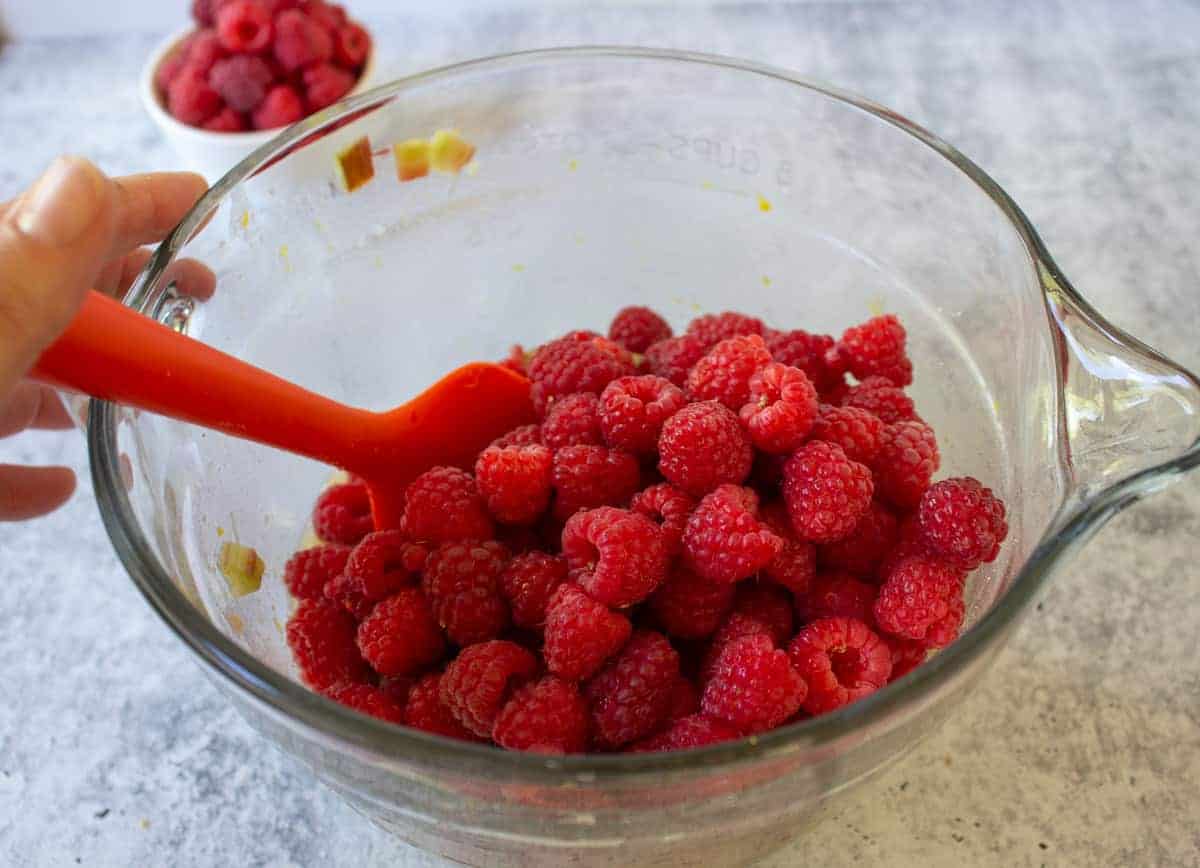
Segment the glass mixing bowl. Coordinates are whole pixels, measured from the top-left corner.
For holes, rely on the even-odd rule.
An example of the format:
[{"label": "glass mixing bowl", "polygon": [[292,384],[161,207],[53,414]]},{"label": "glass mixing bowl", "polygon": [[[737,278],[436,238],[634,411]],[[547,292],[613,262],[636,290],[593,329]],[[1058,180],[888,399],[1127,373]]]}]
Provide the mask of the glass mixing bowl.
[{"label": "glass mixing bowl", "polygon": [[[116,550],[141,591],[253,725],[381,826],[428,850],[472,864],[741,864],[786,842],[828,798],[903,754],[951,713],[989,666],[1045,581],[1107,518],[1200,461],[1200,386],[1194,376],[1104,321],[1068,284],[1017,207],[978,167],[936,137],[881,106],[756,64],[678,53],[601,48],[545,51],[472,62],[392,83],[314,116],[257,151],[212,188],[155,254],[127,302],[189,334],[341,401],[373,409],[392,407],[462,362],[503,357],[514,341],[530,346],[575,327],[602,329],[623,304],[649,303],[680,328],[697,313],[737,308],[775,324],[832,332],[884,310],[899,314],[909,330],[918,410],[939,431],[944,475],[970,473],[996,489],[1010,507],[1011,531],[1000,557],[971,581],[964,635],[920,669],[850,707],[750,739],[676,754],[548,757],[508,753],[393,727],[325,700],[299,685],[281,630],[290,610],[281,567],[305,534],[309,507],[331,469],[241,441],[97,401],[90,409],[88,434],[96,492]],[[469,171],[399,183],[387,145],[453,127],[478,148]],[[258,549],[268,568],[260,592],[235,599],[215,566],[220,545],[231,538]],[[375,180],[351,195],[334,183],[334,154],[364,134],[377,150]],[[217,295],[200,304],[179,293],[174,279],[181,256],[201,260],[218,276]]]}]

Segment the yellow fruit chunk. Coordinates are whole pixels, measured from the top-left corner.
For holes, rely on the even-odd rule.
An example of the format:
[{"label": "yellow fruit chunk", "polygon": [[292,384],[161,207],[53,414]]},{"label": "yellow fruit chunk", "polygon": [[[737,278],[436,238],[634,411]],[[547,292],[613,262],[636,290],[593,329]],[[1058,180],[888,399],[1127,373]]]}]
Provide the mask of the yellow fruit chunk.
[{"label": "yellow fruit chunk", "polygon": [[475,147],[460,137],[454,130],[438,130],[430,141],[430,161],[432,166],[436,171],[454,173],[459,171],[470,162],[475,153]]},{"label": "yellow fruit chunk", "polygon": [[218,560],[218,569],[226,580],[232,594],[236,597],[242,597],[259,590],[265,569],[265,564],[255,549],[232,542],[224,542],[220,548]]},{"label": "yellow fruit chunk", "polygon": [[364,136],[337,153],[336,158],[339,178],[344,189],[348,192],[353,192],[371,181],[375,174],[372,152],[368,138]]},{"label": "yellow fruit chunk", "polygon": [[430,168],[430,145],[425,139],[410,139],[393,145],[393,151],[397,175],[401,182],[413,180],[427,175]]}]

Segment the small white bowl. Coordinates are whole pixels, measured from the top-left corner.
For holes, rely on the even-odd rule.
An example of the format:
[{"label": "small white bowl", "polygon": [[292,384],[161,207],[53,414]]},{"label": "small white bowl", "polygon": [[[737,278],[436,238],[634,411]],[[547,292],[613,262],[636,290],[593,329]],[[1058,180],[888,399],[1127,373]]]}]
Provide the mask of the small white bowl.
[{"label": "small white bowl", "polygon": [[[162,103],[154,80],[159,66],[180,43],[194,32],[194,27],[188,27],[169,36],[156,47],[141,72],[140,95],[145,109],[174,150],[189,167],[203,175],[212,184],[250,153],[276,136],[282,129],[241,132],[213,132],[182,123],[169,114]],[[374,71],[375,47],[373,42],[360,77],[347,96],[358,93],[366,89]]]}]

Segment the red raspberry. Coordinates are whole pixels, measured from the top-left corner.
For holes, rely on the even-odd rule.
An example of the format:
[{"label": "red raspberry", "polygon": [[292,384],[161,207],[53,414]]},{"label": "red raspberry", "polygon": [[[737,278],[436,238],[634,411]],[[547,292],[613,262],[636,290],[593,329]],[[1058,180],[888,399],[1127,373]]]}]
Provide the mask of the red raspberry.
[{"label": "red raspberry", "polygon": [[810,543],[797,539],[783,504],[776,502],[764,507],[761,512],[763,520],[784,542],[779,554],[763,569],[764,577],[798,595],[804,594],[809,588],[816,572],[816,548]]},{"label": "red raspberry", "polygon": [[626,503],[638,489],[640,482],[640,469],[635,458],[627,453],[598,446],[568,446],[556,451],[553,456],[552,485],[556,493],[554,512],[559,519],[565,520],[579,510]]},{"label": "red raspberry", "polygon": [[[897,637],[924,641],[938,648],[952,640],[962,620],[961,596],[964,573],[949,562],[934,557],[917,555],[899,563],[885,579],[874,605],[875,620],[881,629]],[[946,641],[931,641],[946,639],[946,632],[952,632]],[[954,604],[958,600],[957,617]]]},{"label": "red raspberry", "polygon": [[855,407],[843,407],[823,403],[811,432],[812,439],[825,441],[839,445],[851,460],[869,465],[878,453],[883,435],[884,423],[870,411]]},{"label": "red raspberry", "polygon": [[835,345],[831,335],[813,334],[798,329],[784,332],[772,332],[764,335],[767,347],[776,362],[803,370],[816,389],[822,393],[840,381],[840,374],[829,369],[825,363],[825,354]]},{"label": "red raspberry", "polygon": [[872,466],[877,486],[882,496],[894,506],[905,512],[916,508],[933,475],[940,465],[940,458],[933,430],[923,422],[913,420],[897,422],[885,427],[879,452]]},{"label": "red raspberry", "polygon": [[537,350],[529,364],[529,377],[532,383],[531,394],[535,409],[543,417],[555,400],[577,392],[599,393],[611,380],[633,374],[634,370],[630,354],[618,345],[602,337],[586,332],[574,332],[562,338],[549,342]]},{"label": "red raspberry", "polygon": [[216,14],[216,28],[223,47],[230,52],[253,54],[263,51],[270,45],[273,34],[271,15],[263,7],[253,0],[234,0],[221,5]]},{"label": "red raspberry", "polygon": [[[907,360],[905,355],[906,341],[905,330],[896,316],[890,314],[873,318],[864,323],[846,330],[836,347],[848,370],[859,380],[886,373],[902,378]],[[907,367],[907,379],[894,385],[905,386],[911,383],[911,363]]]},{"label": "red raspberry", "polygon": [[412,539],[420,541],[445,542],[459,540],[487,540],[493,536],[494,527],[481,498],[475,481],[469,473],[454,467],[435,467],[415,479],[407,488],[403,524],[404,529]]},{"label": "red raspberry", "polygon": [[272,87],[267,93],[262,102],[252,114],[251,118],[253,126],[256,130],[274,129],[290,125],[305,116],[305,110],[301,97],[290,85],[279,84]]},{"label": "red raspberry", "polygon": [[867,696],[887,683],[892,667],[891,648],[861,620],[849,618],[823,618],[803,627],[788,646],[788,654],[792,665],[809,687],[803,705],[804,711],[814,715],[823,714]]},{"label": "red raspberry", "polygon": [[423,566],[427,553],[424,547],[408,542],[400,531],[386,530],[369,534],[355,547],[344,567],[344,573],[349,587],[367,601],[376,602],[387,598],[402,588],[415,584],[417,580],[417,574]]},{"label": "red raspberry", "polygon": [[688,403],[681,389],[661,377],[647,375],[621,378],[608,384],[600,396],[599,409],[599,423],[605,442],[611,447],[624,450],[637,455],[646,455],[655,453],[663,424]]},{"label": "red raspberry", "polygon": [[187,65],[188,42],[184,42],[162,61],[155,72],[155,84],[158,92],[164,103],[166,99],[170,85],[174,80]]},{"label": "red raspberry", "polygon": [[771,563],[782,550],[783,540],[757,518],[758,498],[752,489],[729,485],[722,485],[703,498],[688,520],[683,536],[684,554],[689,564],[697,573],[711,581],[732,583],[748,577]]},{"label": "red raspberry", "polygon": [[440,683],[439,694],[442,703],[466,729],[483,738],[489,738],[497,716],[508,697],[509,692],[534,676],[538,668],[537,658],[527,650],[512,642],[497,640],[474,645],[464,649],[446,668]]},{"label": "red raspberry", "polygon": [[249,129],[249,124],[245,117],[228,107],[226,107],[200,126],[204,129],[216,132],[241,132]]},{"label": "red raspberry", "polygon": [[629,351],[635,353],[644,353],[652,344],[671,337],[673,333],[671,327],[659,314],[647,307],[632,306],[620,309],[610,325],[608,335],[609,339],[619,344]]},{"label": "red raspberry", "polygon": [[687,333],[701,340],[708,349],[720,342],[731,337],[746,335],[762,335],[766,328],[761,320],[744,314],[726,311],[718,314],[703,315],[692,320],[687,329]]},{"label": "red raspberry", "polygon": [[872,613],[878,590],[875,586],[862,581],[848,573],[832,571],[818,573],[808,593],[797,597],[795,601],[797,618],[805,623],[825,618],[853,618],[869,623],[873,622]]},{"label": "red raspberry", "polygon": [[839,446],[821,441],[813,441],[804,446],[789,459],[784,469],[783,493],[793,527],[800,538],[817,543],[833,542],[849,534],[869,507],[874,487],[871,474],[867,467],[848,458]]},{"label": "red raspberry", "polygon": [[290,9],[279,13],[275,20],[274,56],[282,68],[289,74],[310,65],[328,61],[333,55],[333,37],[300,9]]},{"label": "red raspberry", "polygon": [[318,63],[303,69],[302,76],[305,92],[306,101],[310,111],[316,111],[333,104],[344,97],[353,87],[356,80],[354,75],[330,63]]},{"label": "red raspberry", "polygon": [[819,557],[823,566],[846,571],[867,579],[873,578],[881,562],[895,546],[898,539],[898,523],[894,515],[880,503],[874,501],[847,537],[819,548]]},{"label": "red raspberry", "polygon": [[305,683],[320,692],[342,682],[365,682],[370,671],[360,654],[355,641],[356,623],[347,612],[330,601],[321,599],[304,599],[290,617],[287,626],[287,642]]},{"label": "red raspberry", "polygon": [[592,599],[576,585],[568,583],[559,586],[552,597],[547,609],[545,629],[544,660],[549,671],[569,680],[583,680],[595,672],[626,643],[632,631],[632,626],[626,617],[609,609]]},{"label": "red raspberry", "polygon": [[881,377],[870,377],[849,389],[842,401],[842,407],[852,407],[868,411],[885,423],[889,423],[916,418],[913,400],[899,388]]},{"label": "red raspberry", "polygon": [[362,656],[379,673],[386,676],[409,675],[441,659],[445,651],[445,644],[427,598],[420,588],[403,589],[375,606],[358,627],[357,643]]},{"label": "red raspberry", "polygon": [[751,378],[749,384],[749,401],[740,408],[740,418],[748,431],[752,442],[758,449],[775,454],[789,453],[798,448],[812,428],[818,413],[817,392],[803,371],[777,363],[771,363],[757,371]]},{"label": "red raspberry", "polygon": [[209,85],[204,73],[189,66],[185,66],[170,84],[167,93],[167,107],[172,116],[184,123],[194,126],[200,126],[219,112],[222,107],[221,97]]},{"label": "red raspberry", "polygon": [[283,579],[286,586],[293,597],[297,599],[322,599],[324,584],[343,571],[351,551],[349,546],[334,544],[323,544],[294,553],[285,565]]},{"label": "red raspberry", "polygon": [[500,578],[508,559],[508,551],[497,542],[473,543],[444,543],[431,552],[426,561],[423,577],[423,587],[431,602],[435,616],[452,641],[462,647],[493,639],[500,635],[508,625],[510,616],[507,604],[500,590]]},{"label": "red raspberry", "polygon": [[555,589],[566,580],[568,570],[566,560],[540,551],[532,551],[515,557],[508,563],[500,577],[501,589],[511,608],[512,620],[516,626],[529,629],[541,628],[545,621],[547,605]]},{"label": "red raspberry", "polygon": [[197,32],[186,42],[186,67],[207,75],[218,60],[227,57],[227,53],[215,29],[205,29]]},{"label": "red raspberry", "polygon": [[379,688],[402,708],[406,707],[410,692],[417,680],[412,676],[388,676],[380,679]]},{"label": "red raspberry", "polygon": [[666,638],[657,632],[641,630],[633,634],[622,650],[585,686],[584,693],[589,705],[595,738],[598,744],[607,747],[618,747],[652,733],[664,720],[669,709],[672,688],[679,677],[679,656]]},{"label": "red raspberry", "polygon": [[665,721],[671,723],[700,712],[700,696],[698,690],[691,680],[681,674],[676,679],[670,690],[670,699]]},{"label": "red raspberry", "polygon": [[681,750],[702,747],[740,738],[738,731],[724,721],[702,714],[694,714],[676,721],[667,730],[637,742],[626,749],[632,752],[643,752]]},{"label": "red raspberry", "polygon": [[404,723],[408,726],[435,734],[466,741],[485,741],[462,726],[450,711],[440,701],[440,683],[443,676],[439,673],[430,673],[419,680],[410,690],[406,706]]},{"label": "red raspberry", "polygon": [[562,552],[568,563],[570,578],[595,600],[613,608],[627,607],[645,599],[665,580],[668,561],[658,526],[645,516],[626,510],[609,507],[601,507],[576,513],[567,521],[562,534]]},{"label": "red raspberry", "polygon": [[368,600],[356,587],[356,583],[343,572],[330,578],[323,587],[323,593],[325,598],[339,605],[351,614],[357,622],[367,617],[375,605],[375,601]]},{"label": "red raspberry", "polygon": [[708,637],[718,628],[732,604],[736,587],[731,583],[709,581],[681,565],[675,567],[667,580],[649,600],[649,608],[665,632],[674,637],[692,639]]},{"label": "red raspberry", "polygon": [[890,648],[892,665],[889,683],[898,679],[915,669],[927,658],[928,648],[923,642],[898,638],[885,635],[881,637]]},{"label": "red raspberry", "polygon": [[348,69],[356,69],[362,66],[370,52],[371,44],[371,38],[365,29],[359,25],[351,22],[344,25],[338,30],[334,40],[334,59],[342,66]]},{"label": "red raspberry", "polygon": [[705,685],[713,673],[716,660],[723,648],[731,641],[746,636],[760,634],[768,636],[774,644],[780,645],[792,635],[793,621],[792,601],[788,593],[776,587],[748,583],[738,588],[733,610],[729,614],[713,636],[700,665],[700,683]]},{"label": "red raspberry", "polygon": [[541,442],[552,450],[575,445],[605,445],[600,425],[600,398],[594,393],[576,393],[558,399],[549,409],[541,426]]},{"label": "red raspberry", "polygon": [[524,446],[542,444],[541,427],[535,423],[515,428],[493,441],[490,446],[500,448],[504,448],[512,446]]},{"label": "red raspberry", "polygon": [[370,502],[366,486],[361,482],[351,482],[329,487],[318,497],[312,513],[313,530],[318,537],[326,542],[354,545],[374,529],[371,513]]},{"label": "red raspberry", "polygon": [[496,717],[491,736],[497,744],[505,749],[550,754],[565,754],[586,752],[589,740],[589,717],[587,705],[575,683],[561,679],[553,675],[547,675],[516,690]]},{"label": "red raspberry", "polygon": [[689,516],[696,504],[694,500],[684,492],[668,483],[661,483],[649,487],[634,495],[630,503],[631,510],[647,517],[659,524],[665,552],[672,557],[681,552],[683,531]]},{"label": "red raspberry", "polygon": [[840,407],[852,387],[840,374],[836,381],[826,389],[819,389],[819,398],[822,403]]},{"label": "red raspberry", "polygon": [[662,339],[645,350],[645,362],[649,372],[668,380],[678,387],[685,387],[690,369],[707,353],[708,347],[700,338],[690,335]]},{"label": "red raspberry", "polygon": [[741,484],[749,474],[753,460],[753,450],[734,414],[715,400],[687,405],[664,424],[659,440],[659,470],[666,479],[693,496],[700,497],[722,484]]},{"label": "red raspberry", "polygon": [[917,519],[922,538],[929,550],[953,562],[966,571],[995,560],[1007,532],[1004,504],[976,479],[964,477],[943,480],[931,486],[923,495],[918,508]]},{"label": "red raspberry", "polygon": [[474,468],[477,486],[491,515],[499,521],[511,524],[529,524],[535,522],[549,505],[551,493],[551,472],[553,460],[551,451],[543,445],[501,447],[489,447],[480,453]]},{"label": "red raspberry", "polygon": [[325,0],[308,0],[305,7],[307,14],[320,26],[330,34],[336,34],[339,29],[347,23],[347,16],[343,7],[339,5],[325,2]]},{"label": "red raspberry", "polygon": [[946,616],[929,627],[926,633],[924,641],[926,645],[932,648],[940,648],[948,646],[958,637],[963,623],[965,612],[965,606],[961,589],[948,599],[948,607]]},{"label": "red raspberry", "polygon": [[898,523],[896,543],[880,563],[876,571],[876,580],[881,583],[899,563],[914,555],[930,554],[922,538],[916,514],[911,514]]},{"label": "red raspberry", "polygon": [[404,708],[383,690],[368,684],[351,683],[337,685],[324,693],[327,697],[358,712],[397,724],[404,724]]},{"label": "red raspberry", "polygon": [[193,0],[191,10],[193,18],[198,26],[207,28],[212,26],[215,22],[215,17],[216,9],[221,4],[222,0]]},{"label": "red raspberry", "polygon": [[785,652],[776,648],[770,638],[762,633],[735,639],[725,645],[717,656],[711,676],[705,686],[701,701],[704,713],[728,722],[742,732],[749,734],[766,731],[782,723],[794,714],[805,700],[807,689],[805,682],[792,666]]},{"label": "red raspberry", "polygon": [[686,386],[689,398],[695,401],[716,400],[735,412],[740,411],[750,398],[750,380],[754,374],[773,362],[761,336],[749,335],[729,338],[718,343],[694,365],[689,373]]}]

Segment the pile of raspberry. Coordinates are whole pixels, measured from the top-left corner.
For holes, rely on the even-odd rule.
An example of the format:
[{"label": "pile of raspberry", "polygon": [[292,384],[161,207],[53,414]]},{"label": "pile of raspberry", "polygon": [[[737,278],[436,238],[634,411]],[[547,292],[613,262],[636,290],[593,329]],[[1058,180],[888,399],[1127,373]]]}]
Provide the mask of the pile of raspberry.
[{"label": "pile of raspberry", "polygon": [[995,559],[1007,532],[1004,504],[975,478],[932,479],[940,463],[935,437],[904,390],[913,381],[904,328],[894,316],[879,316],[834,337],[768,328],[757,318],[730,312],[698,317],[677,337],[660,315],[641,307],[620,310],[606,335],[574,331],[527,353],[516,347],[506,363],[528,375],[539,422],[512,430],[480,452],[471,471],[435,466],[409,485],[401,529],[374,531],[364,484],[355,479],[324,491],[314,508],[314,529],[324,543],[294,555],[284,577],[298,605],[286,633],[300,672],[310,687],[356,710],[428,732],[518,750],[558,753],[675,750],[715,744],[833,711],[901,677],[958,635],[964,616],[963,587],[969,572]]},{"label": "pile of raspberry", "polygon": [[154,78],[163,104],[171,115],[187,125],[220,132],[273,129],[286,126],[343,98],[359,80],[372,43],[365,29],[348,18],[342,6],[322,0],[193,0],[192,14],[198,28],[161,63]]}]

